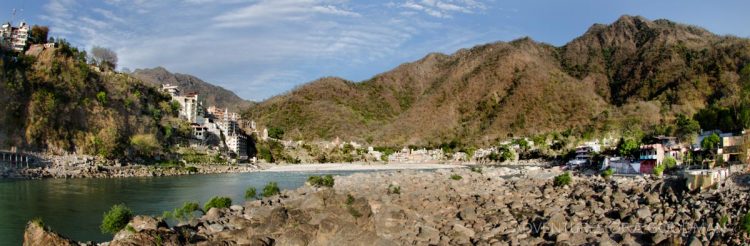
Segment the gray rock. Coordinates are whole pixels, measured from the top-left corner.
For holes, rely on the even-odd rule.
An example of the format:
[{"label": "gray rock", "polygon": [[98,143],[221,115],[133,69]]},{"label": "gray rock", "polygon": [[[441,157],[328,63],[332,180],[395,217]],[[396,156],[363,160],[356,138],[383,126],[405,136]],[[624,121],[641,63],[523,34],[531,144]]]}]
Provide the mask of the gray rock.
[{"label": "gray rock", "polygon": [[166,223],[162,220],[158,220],[153,217],[148,216],[144,216],[138,215],[140,216],[135,216],[130,223],[130,225],[134,228],[136,232],[139,232],[145,230],[155,230],[160,227],[165,227]]},{"label": "gray rock", "polygon": [[209,210],[202,218],[202,220],[209,221],[215,221],[221,218],[222,215],[223,217],[223,212],[220,210],[222,209],[216,208],[215,207],[210,209]]},{"label": "gray rock", "polygon": [[649,207],[645,206],[636,211],[636,214],[638,218],[643,220],[644,219],[650,218],[652,214]]},{"label": "gray rock", "polygon": [[244,209],[245,208],[239,205],[232,205],[231,207],[230,205],[230,210],[234,211],[239,212],[241,213]]},{"label": "gray rock", "polygon": [[460,235],[462,235],[470,238],[474,237],[475,233],[473,230],[466,227],[460,224],[454,224],[452,230]]},{"label": "gray rock", "polygon": [[417,235],[417,239],[422,242],[426,242],[432,244],[439,242],[440,238],[440,234],[438,230],[434,228],[427,226],[420,226],[419,228],[419,232]]}]

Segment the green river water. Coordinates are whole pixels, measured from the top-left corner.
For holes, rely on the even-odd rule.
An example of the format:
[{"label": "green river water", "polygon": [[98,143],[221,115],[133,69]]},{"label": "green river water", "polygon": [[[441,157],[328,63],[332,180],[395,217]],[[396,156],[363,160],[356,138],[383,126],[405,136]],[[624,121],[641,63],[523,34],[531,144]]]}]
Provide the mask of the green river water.
[{"label": "green river water", "polygon": [[245,189],[251,185],[260,191],[267,182],[276,181],[282,189],[294,189],[302,186],[309,176],[322,174],[347,175],[354,173],[350,171],[337,171],[335,172],[261,172],[234,174],[195,175],[191,176],[121,178],[111,179],[69,179],[25,180],[0,180],[0,245],[21,245],[23,238],[23,232],[27,221],[39,217],[54,230],[77,241],[94,241],[99,242],[111,240],[112,236],[102,234],[99,229],[103,213],[115,204],[124,203],[133,210],[135,214],[160,215],[165,211],[174,209],[187,201],[196,201],[202,204],[210,198],[218,195],[231,197],[234,204],[242,204]]}]

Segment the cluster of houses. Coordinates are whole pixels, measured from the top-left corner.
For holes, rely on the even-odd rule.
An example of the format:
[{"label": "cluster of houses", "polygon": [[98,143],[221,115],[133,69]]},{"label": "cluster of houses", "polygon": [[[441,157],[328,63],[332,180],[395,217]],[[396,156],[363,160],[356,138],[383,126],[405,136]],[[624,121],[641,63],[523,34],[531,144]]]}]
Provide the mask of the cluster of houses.
[{"label": "cluster of houses", "polygon": [[[428,150],[424,148],[420,149],[414,149],[404,148],[397,152],[390,154],[387,158],[388,162],[401,163],[426,163],[445,160],[445,156],[442,149],[434,149]],[[368,149],[371,154],[375,154],[372,149]]]},{"label": "cluster of houses", "polygon": [[[651,174],[655,168],[663,163],[666,158],[670,157],[675,160],[677,166],[683,166],[688,160],[688,153],[703,151],[707,151],[715,153],[715,158],[717,162],[725,163],[730,165],[743,164],[746,162],[743,158],[749,153],[747,147],[743,147],[744,139],[746,135],[744,131],[740,133],[724,133],[717,130],[713,131],[704,131],[696,138],[694,143],[690,144],[680,144],[675,137],[670,137],[660,136],[656,138],[656,143],[650,144],[645,144],[640,146],[639,153],[636,159],[617,157],[605,158],[602,168],[610,168],[614,169],[616,173],[625,174]],[[704,150],[700,147],[703,139],[714,134],[718,135],[720,140],[715,149],[709,150]],[[589,146],[581,146],[576,150],[584,157],[590,153],[594,153],[594,149]],[[568,166],[577,164],[576,160],[570,160]],[[702,166],[700,162],[696,165]],[[712,164],[707,167],[712,167]]]},{"label": "cluster of houses", "polygon": [[12,50],[16,52],[23,52],[29,40],[30,28],[28,24],[24,22],[20,22],[18,26],[13,26],[10,22],[3,24],[0,28],[0,46]]},{"label": "cluster of houses", "polygon": [[[189,141],[189,145],[193,147],[206,146],[212,147],[218,149],[223,146],[232,154],[241,160],[248,160],[248,136],[242,128],[244,124],[237,114],[225,108],[224,109],[213,106],[205,107],[203,101],[198,93],[188,93],[183,95],[177,86],[168,84],[162,85],[162,90],[170,94],[173,101],[180,103],[179,117],[184,120],[190,122],[192,130],[192,137]],[[255,122],[250,122],[251,129],[255,132]]]}]

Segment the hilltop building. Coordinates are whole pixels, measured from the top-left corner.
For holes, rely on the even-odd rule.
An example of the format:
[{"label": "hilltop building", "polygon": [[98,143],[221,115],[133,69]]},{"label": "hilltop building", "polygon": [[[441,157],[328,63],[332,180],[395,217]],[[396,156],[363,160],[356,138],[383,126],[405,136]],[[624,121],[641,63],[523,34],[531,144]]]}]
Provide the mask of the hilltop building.
[{"label": "hilltop building", "polygon": [[20,22],[18,27],[14,27],[9,23],[3,24],[0,29],[0,45],[11,49],[16,52],[23,52],[29,40],[29,34],[30,28],[28,24],[24,22]]},{"label": "hilltop building", "polygon": [[173,100],[178,102],[180,106],[179,116],[189,122],[194,123],[201,125],[205,122],[204,114],[205,110],[204,110],[202,101],[197,93],[190,93],[184,96],[182,96],[178,87],[170,84],[162,85],[162,90],[170,94]]}]

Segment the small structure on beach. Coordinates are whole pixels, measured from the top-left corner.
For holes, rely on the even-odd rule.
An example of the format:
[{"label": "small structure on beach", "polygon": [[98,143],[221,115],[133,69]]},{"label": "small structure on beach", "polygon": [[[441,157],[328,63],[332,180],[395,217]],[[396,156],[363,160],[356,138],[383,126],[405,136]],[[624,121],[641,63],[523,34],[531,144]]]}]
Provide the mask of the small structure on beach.
[{"label": "small structure on beach", "polygon": [[683,176],[686,180],[686,185],[689,190],[699,190],[701,191],[717,187],[720,183],[724,181],[729,177],[729,173],[728,169],[702,169],[700,170],[686,170],[683,174]]}]

